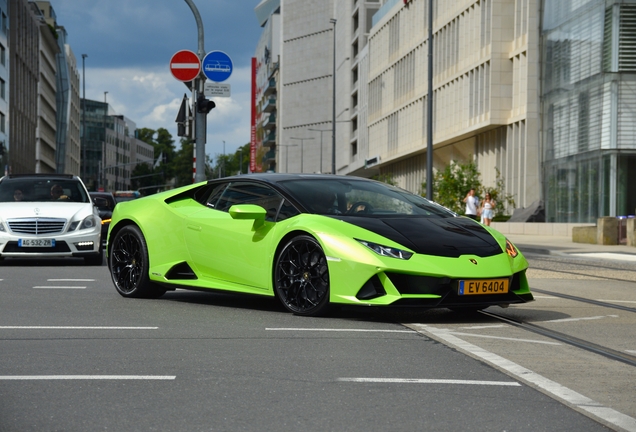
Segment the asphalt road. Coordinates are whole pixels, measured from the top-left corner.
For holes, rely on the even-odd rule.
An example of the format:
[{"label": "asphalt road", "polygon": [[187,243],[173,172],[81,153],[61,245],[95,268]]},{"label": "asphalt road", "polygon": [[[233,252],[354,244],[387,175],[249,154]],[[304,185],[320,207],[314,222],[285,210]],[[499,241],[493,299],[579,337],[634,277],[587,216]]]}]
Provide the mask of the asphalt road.
[{"label": "asphalt road", "polygon": [[[286,313],[274,299],[223,294],[182,291],[170,292],[158,300],[124,299],[115,292],[106,267],[84,266],[81,260],[21,261],[8,259],[0,264],[0,431],[297,431],[410,431],[419,430],[530,431],[551,430],[570,431],[621,430],[614,423],[554,394],[537,383],[536,375],[545,378],[542,383],[556,383],[588,398],[608,411],[632,418],[634,367],[571,346],[527,342],[523,340],[552,341],[479,314],[464,316],[448,311],[395,311],[371,309],[339,309],[326,318],[303,318]],[[576,333],[624,350],[634,350],[631,313],[610,311],[620,318],[573,321]],[[536,322],[567,317],[601,316],[594,306],[540,298],[532,304],[495,310]],[[551,278],[536,278],[544,289],[572,289],[551,272]],[[633,300],[635,283],[616,281],[615,292]],[[597,279],[577,281],[575,286],[591,289],[602,286]],[[582,365],[608,374],[591,375]],[[534,374],[514,375],[527,369]]]}]

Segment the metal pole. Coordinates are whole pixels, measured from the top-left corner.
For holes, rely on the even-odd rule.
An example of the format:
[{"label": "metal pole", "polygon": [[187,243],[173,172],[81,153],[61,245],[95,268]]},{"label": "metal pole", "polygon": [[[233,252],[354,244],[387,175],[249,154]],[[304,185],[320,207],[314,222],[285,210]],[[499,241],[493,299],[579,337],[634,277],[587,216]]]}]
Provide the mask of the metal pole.
[{"label": "metal pole", "polygon": [[242,173],[242,148],[239,148],[240,152],[239,165],[239,175],[243,174]]},{"label": "metal pole", "polygon": [[105,108],[104,117],[104,140],[102,144],[102,153],[101,157],[102,161],[102,170],[101,187],[106,191],[106,169],[105,171],[106,163],[106,128],[107,130],[106,120],[108,112],[107,97],[108,91],[104,91],[104,101],[105,105],[104,110]]},{"label": "metal pole", "polygon": [[336,175],[336,24],[337,20],[333,18],[329,20],[333,25],[333,80],[332,113],[332,174]]},{"label": "metal pole", "polygon": [[290,139],[300,140],[301,142],[301,154],[300,169],[300,173],[303,173],[303,156],[304,140],[311,140],[315,138],[304,138],[290,137]]},{"label": "metal pole", "polygon": [[86,155],[86,117],[86,112],[85,79],[85,59],[87,56],[87,54],[82,54],[82,70],[83,76],[82,81],[83,87],[82,110],[82,134],[81,138],[82,152],[82,161],[81,166],[82,176],[82,180],[86,182],[86,162],[87,164]]},{"label": "metal pole", "polygon": [[[207,122],[207,113],[203,112],[199,112],[200,110],[196,108],[195,119],[195,159],[196,157],[195,168],[196,172],[195,177],[196,182],[204,181],[206,179],[205,174],[205,150]],[[198,48],[197,55],[201,60],[205,57],[204,40],[204,31],[201,16],[196,6],[192,0],[184,0],[191,9],[194,15],[197,26],[198,34]],[[203,93],[203,85],[206,79],[202,77],[194,79],[194,84],[192,89],[194,101],[198,101],[199,95]]]},{"label": "metal pole", "polygon": [[428,31],[428,84],[427,107],[427,198],[432,201],[433,197],[433,0],[429,0]]},{"label": "metal pole", "polygon": [[226,175],[225,166],[225,141],[223,141],[223,148],[222,165],[222,171],[224,177]]},{"label": "metal pole", "polygon": [[323,173],[323,156],[322,158],[323,152],[323,132],[327,132],[331,130],[327,129],[318,129],[308,128],[308,130],[315,131],[319,131],[321,136],[320,153],[320,172]]}]

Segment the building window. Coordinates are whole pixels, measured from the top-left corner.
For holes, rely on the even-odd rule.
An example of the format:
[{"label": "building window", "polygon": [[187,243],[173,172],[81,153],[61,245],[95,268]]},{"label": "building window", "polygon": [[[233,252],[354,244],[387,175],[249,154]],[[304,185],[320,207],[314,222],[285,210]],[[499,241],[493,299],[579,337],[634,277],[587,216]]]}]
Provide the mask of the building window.
[{"label": "building window", "polygon": [[0,46],[0,64],[6,66],[6,49],[1,43]]},{"label": "building window", "polygon": [[4,100],[6,99],[6,85],[5,80],[4,80],[0,78],[0,98]]},{"label": "building window", "polygon": [[7,16],[4,11],[2,11],[0,19],[0,28],[3,34],[7,34]]},{"label": "building window", "polygon": [[6,117],[4,113],[0,113],[0,132],[5,133],[6,133]]}]

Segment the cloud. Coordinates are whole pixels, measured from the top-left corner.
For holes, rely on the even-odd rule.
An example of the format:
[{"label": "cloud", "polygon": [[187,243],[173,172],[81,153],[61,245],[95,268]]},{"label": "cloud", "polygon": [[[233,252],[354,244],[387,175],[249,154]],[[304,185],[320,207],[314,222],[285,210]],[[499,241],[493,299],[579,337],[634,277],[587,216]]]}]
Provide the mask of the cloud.
[{"label": "cloud", "polygon": [[[165,128],[171,133],[177,144],[179,140],[175,120],[184,94],[191,99],[191,93],[184,83],[177,80],[172,76],[166,63],[164,70],[147,71],[146,68],[134,67],[114,68],[86,68],[86,99],[103,101],[105,97],[111,108],[118,114],[124,115],[136,123],[138,128],[148,128],[152,129]],[[248,67],[234,70],[227,83],[231,85],[231,98],[214,98],[217,107],[208,114],[206,153],[213,157],[223,152],[223,141],[225,141],[226,153],[234,153],[238,147],[250,142],[250,123],[251,71]]]}]

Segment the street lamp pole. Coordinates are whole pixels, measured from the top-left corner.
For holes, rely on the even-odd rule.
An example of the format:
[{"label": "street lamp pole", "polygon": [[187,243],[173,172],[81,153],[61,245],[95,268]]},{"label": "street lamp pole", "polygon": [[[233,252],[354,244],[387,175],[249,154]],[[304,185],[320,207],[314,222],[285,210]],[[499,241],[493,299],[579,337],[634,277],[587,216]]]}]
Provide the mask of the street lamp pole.
[{"label": "street lamp pole", "polygon": [[300,140],[301,142],[301,152],[300,169],[300,173],[302,173],[304,172],[303,167],[303,157],[304,141],[307,140],[312,140],[315,138],[302,138],[290,137],[290,139]]},{"label": "street lamp pole", "polygon": [[81,137],[82,155],[82,161],[81,165],[82,169],[82,180],[86,182],[86,136],[85,138],[86,132],[85,130],[86,126],[86,110],[85,79],[85,59],[87,56],[87,54],[82,54],[82,71],[83,75],[82,80],[83,89],[82,106],[82,133]]},{"label": "street lamp pole", "polygon": [[329,20],[333,25],[333,80],[332,113],[332,174],[336,175],[336,24],[337,20],[333,18]]},{"label": "street lamp pole", "polygon": [[105,103],[104,110],[104,139],[102,143],[102,152],[101,156],[102,164],[102,178],[100,179],[101,183],[101,187],[106,191],[106,169],[105,171],[106,163],[106,134],[107,124],[106,120],[108,113],[107,97],[108,91],[104,91],[104,105]]},{"label": "street lamp pole", "polygon": [[[285,169],[285,173],[288,173],[288,149],[286,149]],[[277,147],[292,147],[297,146],[296,144],[288,145],[278,144]]]},{"label": "street lamp pole", "polygon": [[308,130],[312,131],[316,131],[320,132],[321,141],[320,142],[320,172],[323,173],[323,165],[322,167],[323,161],[323,132],[328,132],[332,130],[330,129],[320,129],[308,128]]}]

